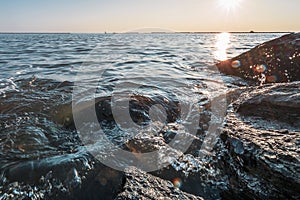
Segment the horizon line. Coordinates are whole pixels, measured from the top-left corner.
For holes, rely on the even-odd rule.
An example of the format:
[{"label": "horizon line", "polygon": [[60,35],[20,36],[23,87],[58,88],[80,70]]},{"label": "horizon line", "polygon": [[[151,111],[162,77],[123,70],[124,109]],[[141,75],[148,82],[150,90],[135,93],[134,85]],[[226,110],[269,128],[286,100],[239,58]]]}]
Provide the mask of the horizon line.
[{"label": "horizon line", "polygon": [[154,34],[169,33],[184,33],[188,34],[188,33],[192,34],[199,33],[221,33],[225,32],[230,33],[295,33],[300,31],[254,31],[250,30],[252,31],[160,31],[140,32],[136,31],[128,32],[117,32],[111,31],[113,32],[108,31],[96,32],[43,32],[36,32],[24,31],[26,32],[12,31],[0,31],[0,34],[137,34],[150,33]]}]

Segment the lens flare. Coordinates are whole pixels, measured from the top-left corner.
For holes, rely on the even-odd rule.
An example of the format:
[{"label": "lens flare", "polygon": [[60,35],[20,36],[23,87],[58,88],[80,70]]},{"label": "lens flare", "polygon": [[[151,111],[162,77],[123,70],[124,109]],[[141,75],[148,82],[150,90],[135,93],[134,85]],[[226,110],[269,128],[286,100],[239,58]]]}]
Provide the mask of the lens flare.
[{"label": "lens flare", "polygon": [[182,180],[179,178],[174,178],[173,181],[173,185],[178,188],[180,188],[182,185]]},{"label": "lens flare", "polygon": [[279,78],[275,75],[270,75],[272,76],[267,76],[267,78],[266,76],[267,82],[272,83],[276,82],[278,79]]},{"label": "lens flare", "polygon": [[236,68],[235,69],[240,67],[241,66],[241,62],[238,60],[236,60],[231,63],[232,68]]},{"label": "lens flare", "polygon": [[262,73],[266,71],[267,70],[267,66],[263,64],[259,65],[256,65],[254,68],[255,71],[259,73]]}]

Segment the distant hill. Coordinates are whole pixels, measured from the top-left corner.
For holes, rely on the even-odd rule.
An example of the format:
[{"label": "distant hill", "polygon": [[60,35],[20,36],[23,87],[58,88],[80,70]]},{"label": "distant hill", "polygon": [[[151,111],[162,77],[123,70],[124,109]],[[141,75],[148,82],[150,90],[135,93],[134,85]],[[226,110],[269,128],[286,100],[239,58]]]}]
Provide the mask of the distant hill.
[{"label": "distant hill", "polygon": [[123,32],[126,33],[172,33],[176,31],[174,31],[169,29],[155,28],[139,28],[141,29],[136,29]]}]

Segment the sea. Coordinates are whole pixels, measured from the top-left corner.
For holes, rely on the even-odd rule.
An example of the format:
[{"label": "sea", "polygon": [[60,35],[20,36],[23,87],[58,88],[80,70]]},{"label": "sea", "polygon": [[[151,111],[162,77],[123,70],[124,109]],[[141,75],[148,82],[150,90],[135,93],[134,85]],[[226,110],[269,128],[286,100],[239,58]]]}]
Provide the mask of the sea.
[{"label": "sea", "polygon": [[[183,105],[192,105],[204,98],[212,99],[238,87],[247,86],[248,82],[237,77],[233,77],[221,74],[215,65],[218,61],[234,57],[266,41],[282,36],[284,33],[149,33],[65,34],[28,34],[1,33],[0,38],[0,188],[0,199],[43,199],[61,191],[68,196],[72,191],[74,185],[80,185],[84,178],[84,171],[89,171],[93,169],[90,153],[84,146],[85,140],[80,135],[72,123],[72,108],[83,102],[101,98],[114,97],[118,100],[131,95],[136,95],[150,99],[160,99],[164,101],[174,101],[179,102]],[[105,132],[115,144],[121,144],[131,137],[133,132],[137,133],[147,128],[156,132],[158,125],[142,125],[136,122],[134,126],[129,126],[130,116],[126,116],[122,123],[118,130],[109,126],[104,126]],[[158,114],[151,114],[155,119],[165,122],[163,107],[157,106]],[[82,162],[81,170],[73,167],[68,168],[68,162]],[[61,162],[65,168],[61,174],[51,174],[57,165],[61,167]],[[113,113],[116,118],[126,108],[125,104],[123,109],[117,106]],[[62,174],[70,174],[62,182],[58,181]],[[186,115],[191,115],[195,113],[185,109]],[[182,118],[180,122],[187,123],[189,118]],[[142,116],[150,114],[141,111]],[[124,129],[123,133],[119,129]]]}]

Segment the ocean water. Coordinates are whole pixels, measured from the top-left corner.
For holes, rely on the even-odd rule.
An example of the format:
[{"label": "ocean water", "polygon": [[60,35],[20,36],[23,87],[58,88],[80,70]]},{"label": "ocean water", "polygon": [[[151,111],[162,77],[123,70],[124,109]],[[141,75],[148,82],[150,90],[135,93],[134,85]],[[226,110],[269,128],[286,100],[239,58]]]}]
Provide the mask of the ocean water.
[{"label": "ocean water", "polygon": [[[121,100],[123,94],[129,94],[152,100],[166,107],[166,102],[178,102],[182,104],[191,104],[216,97],[226,93],[229,89],[249,84],[237,77],[231,77],[220,74],[214,65],[217,61],[233,57],[254,47],[263,42],[279,37],[283,33],[195,34],[171,33],[157,34],[131,34],[0,34],[0,192],[0,199],[25,195],[37,199],[51,194],[53,188],[46,184],[46,180],[68,174],[66,181],[57,184],[56,190],[67,191],[75,185],[80,184],[84,176],[84,172],[93,169],[93,163],[82,143],[82,140],[71,123],[73,105],[96,98],[109,98],[115,95]],[[128,126],[124,124],[117,130],[109,126],[104,126],[107,134],[114,143],[120,145],[127,140],[131,133],[145,130],[144,124],[135,119],[137,126]],[[61,167],[61,163],[75,162],[76,160],[81,163],[80,167],[66,167],[65,171],[55,174],[49,178],[49,172]],[[151,117],[149,113],[145,112],[138,107],[136,113],[140,114],[142,119]],[[160,109],[153,117],[163,121],[165,112]],[[157,131],[157,127],[149,125],[152,131]],[[192,116],[195,112],[185,111]],[[117,109],[114,116],[119,115]]]}]

